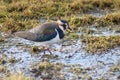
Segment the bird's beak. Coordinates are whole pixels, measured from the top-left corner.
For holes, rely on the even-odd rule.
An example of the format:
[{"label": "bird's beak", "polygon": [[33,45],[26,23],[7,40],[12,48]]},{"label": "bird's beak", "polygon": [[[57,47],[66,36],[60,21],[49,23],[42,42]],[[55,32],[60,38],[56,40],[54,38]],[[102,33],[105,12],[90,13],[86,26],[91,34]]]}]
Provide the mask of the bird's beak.
[{"label": "bird's beak", "polygon": [[73,32],[73,31],[69,26],[67,30],[69,32]]},{"label": "bird's beak", "polygon": [[67,29],[72,30],[70,27]]}]

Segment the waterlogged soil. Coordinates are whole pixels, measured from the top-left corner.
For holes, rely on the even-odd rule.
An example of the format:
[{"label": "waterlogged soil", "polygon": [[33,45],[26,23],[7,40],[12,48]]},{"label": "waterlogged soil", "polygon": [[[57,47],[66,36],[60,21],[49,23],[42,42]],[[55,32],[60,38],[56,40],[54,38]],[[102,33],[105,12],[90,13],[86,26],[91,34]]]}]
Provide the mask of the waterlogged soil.
[{"label": "waterlogged soil", "polygon": [[[5,40],[0,42],[0,68],[0,75],[3,76],[9,76],[9,74],[18,73],[20,71],[26,75],[34,78],[34,80],[79,80],[107,80],[105,79],[114,80],[119,80],[120,78],[120,47],[119,47],[112,49],[107,50],[109,51],[104,52],[101,54],[97,53],[97,52],[93,54],[87,53],[85,50],[85,46],[81,41],[81,39],[69,40],[67,40],[61,44],[55,44],[51,46],[50,45],[51,52],[52,50],[52,55],[48,52],[47,51],[45,55],[42,50],[36,53],[37,52],[32,51],[34,46],[41,48],[42,46],[39,45],[39,43],[34,42],[26,40],[16,37],[8,35],[1,33],[1,36],[6,38],[5,39]],[[113,34],[108,34],[112,32],[109,32],[107,28],[106,30],[100,29],[103,30],[101,33],[97,34],[96,33],[92,35],[99,36],[101,36],[106,35],[106,36],[115,34],[119,35],[119,33],[115,33],[112,29]],[[90,29],[96,30],[92,25]]]}]

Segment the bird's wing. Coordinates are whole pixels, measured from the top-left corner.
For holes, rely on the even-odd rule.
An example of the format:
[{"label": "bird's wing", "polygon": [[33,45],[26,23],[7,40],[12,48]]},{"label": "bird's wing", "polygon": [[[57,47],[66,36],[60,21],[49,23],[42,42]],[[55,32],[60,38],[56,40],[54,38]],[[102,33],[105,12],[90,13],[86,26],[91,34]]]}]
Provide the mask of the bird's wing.
[{"label": "bird's wing", "polygon": [[36,27],[27,31],[22,31],[14,33],[16,36],[29,40],[39,42],[48,41],[56,37],[57,33],[55,29],[56,29],[58,25],[54,22],[49,23],[51,22],[47,23],[46,23],[42,25]]},{"label": "bird's wing", "polygon": [[28,31],[32,33],[37,34],[37,37],[35,41],[39,42],[48,41],[54,38],[55,36],[56,38],[57,32],[55,30],[57,27],[58,26],[57,23],[53,22],[49,22],[45,23],[30,30]]},{"label": "bird's wing", "polygon": [[[54,29],[58,27],[56,26],[58,26],[56,22],[47,22],[43,24],[35,27],[35,28],[30,29],[29,31],[33,33],[43,33],[43,31],[47,29],[51,29],[51,28]],[[51,31],[52,30],[50,30],[50,31]],[[48,30],[48,32],[49,32],[49,31]]]},{"label": "bird's wing", "polygon": [[14,35],[28,40],[35,41],[37,37],[37,34],[32,33],[28,31],[20,31],[15,33],[14,34]]},{"label": "bird's wing", "polygon": [[45,30],[41,32],[43,33],[34,33],[27,31],[21,31],[14,33],[14,35],[28,40],[39,42],[48,41],[54,38],[55,36],[56,38],[57,32],[53,29],[45,29]]},{"label": "bird's wing", "polygon": [[38,33],[37,36],[36,42],[37,41],[39,42],[48,41],[56,37],[57,33],[55,30],[56,29],[50,28],[43,30],[42,33]]}]

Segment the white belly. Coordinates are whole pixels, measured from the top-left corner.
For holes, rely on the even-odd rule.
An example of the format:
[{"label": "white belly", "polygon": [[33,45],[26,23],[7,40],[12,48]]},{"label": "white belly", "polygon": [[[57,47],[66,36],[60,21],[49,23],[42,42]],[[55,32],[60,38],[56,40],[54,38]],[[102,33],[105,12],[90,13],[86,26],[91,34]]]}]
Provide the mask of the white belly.
[{"label": "white belly", "polygon": [[57,30],[55,29],[57,33],[56,37],[50,40],[51,41],[40,42],[41,45],[49,45],[59,43],[62,41],[59,37],[59,34]]}]

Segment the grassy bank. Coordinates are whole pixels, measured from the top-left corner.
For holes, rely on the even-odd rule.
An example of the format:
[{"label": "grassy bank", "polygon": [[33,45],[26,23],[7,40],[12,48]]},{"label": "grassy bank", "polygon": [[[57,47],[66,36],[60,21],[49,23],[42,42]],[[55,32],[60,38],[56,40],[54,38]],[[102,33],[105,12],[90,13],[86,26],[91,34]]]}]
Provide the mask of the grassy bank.
[{"label": "grassy bank", "polygon": [[73,26],[74,29],[76,29],[81,26],[85,27],[84,26],[94,25],[96,27],[105,27],[111,25],[111,26],[114,25],[118,25],[120,22],[120,12],[112,12],[114,13],[107,14],[101,17],[96,17],[93,15],[84,15],[80,17],[76,17],[76,16],[69,18],[69,19],[71,26]]},{"label": "grassy bank", "polygon": [[60,18],[69,20],[71,22],[69,23],[75,26],[75,27],[77,26],[86,25],[86,23],[90,24],[95,23],[93,22],[99,23],[100,20],[100,24],[96,24],[101,26],[103,25],[110,24],[112,23],[110,22],[117,23],[115,22],[119,23],[120,20],[119,15],[120,13],[112,14],[104,16],[106,17],[100,18],[96,18],[92,16],[84,16],[80,18],[74,17],[72,17],[78,14],[82,14],[97,10],[98,8],[100,13],[101,9],[102,10],[119,11],[117,10],[120,9],[120,1],[118,0],[82,0],[48,0],[50,1],[44,0],[1,0],[0,3],[0,19],[1,31],[8,32],[14,32],[19,30],[23,30],[31,28],[39,24],[39,19],[44,18],[48,19],[46,20],[52,19],[56,19]]}]

